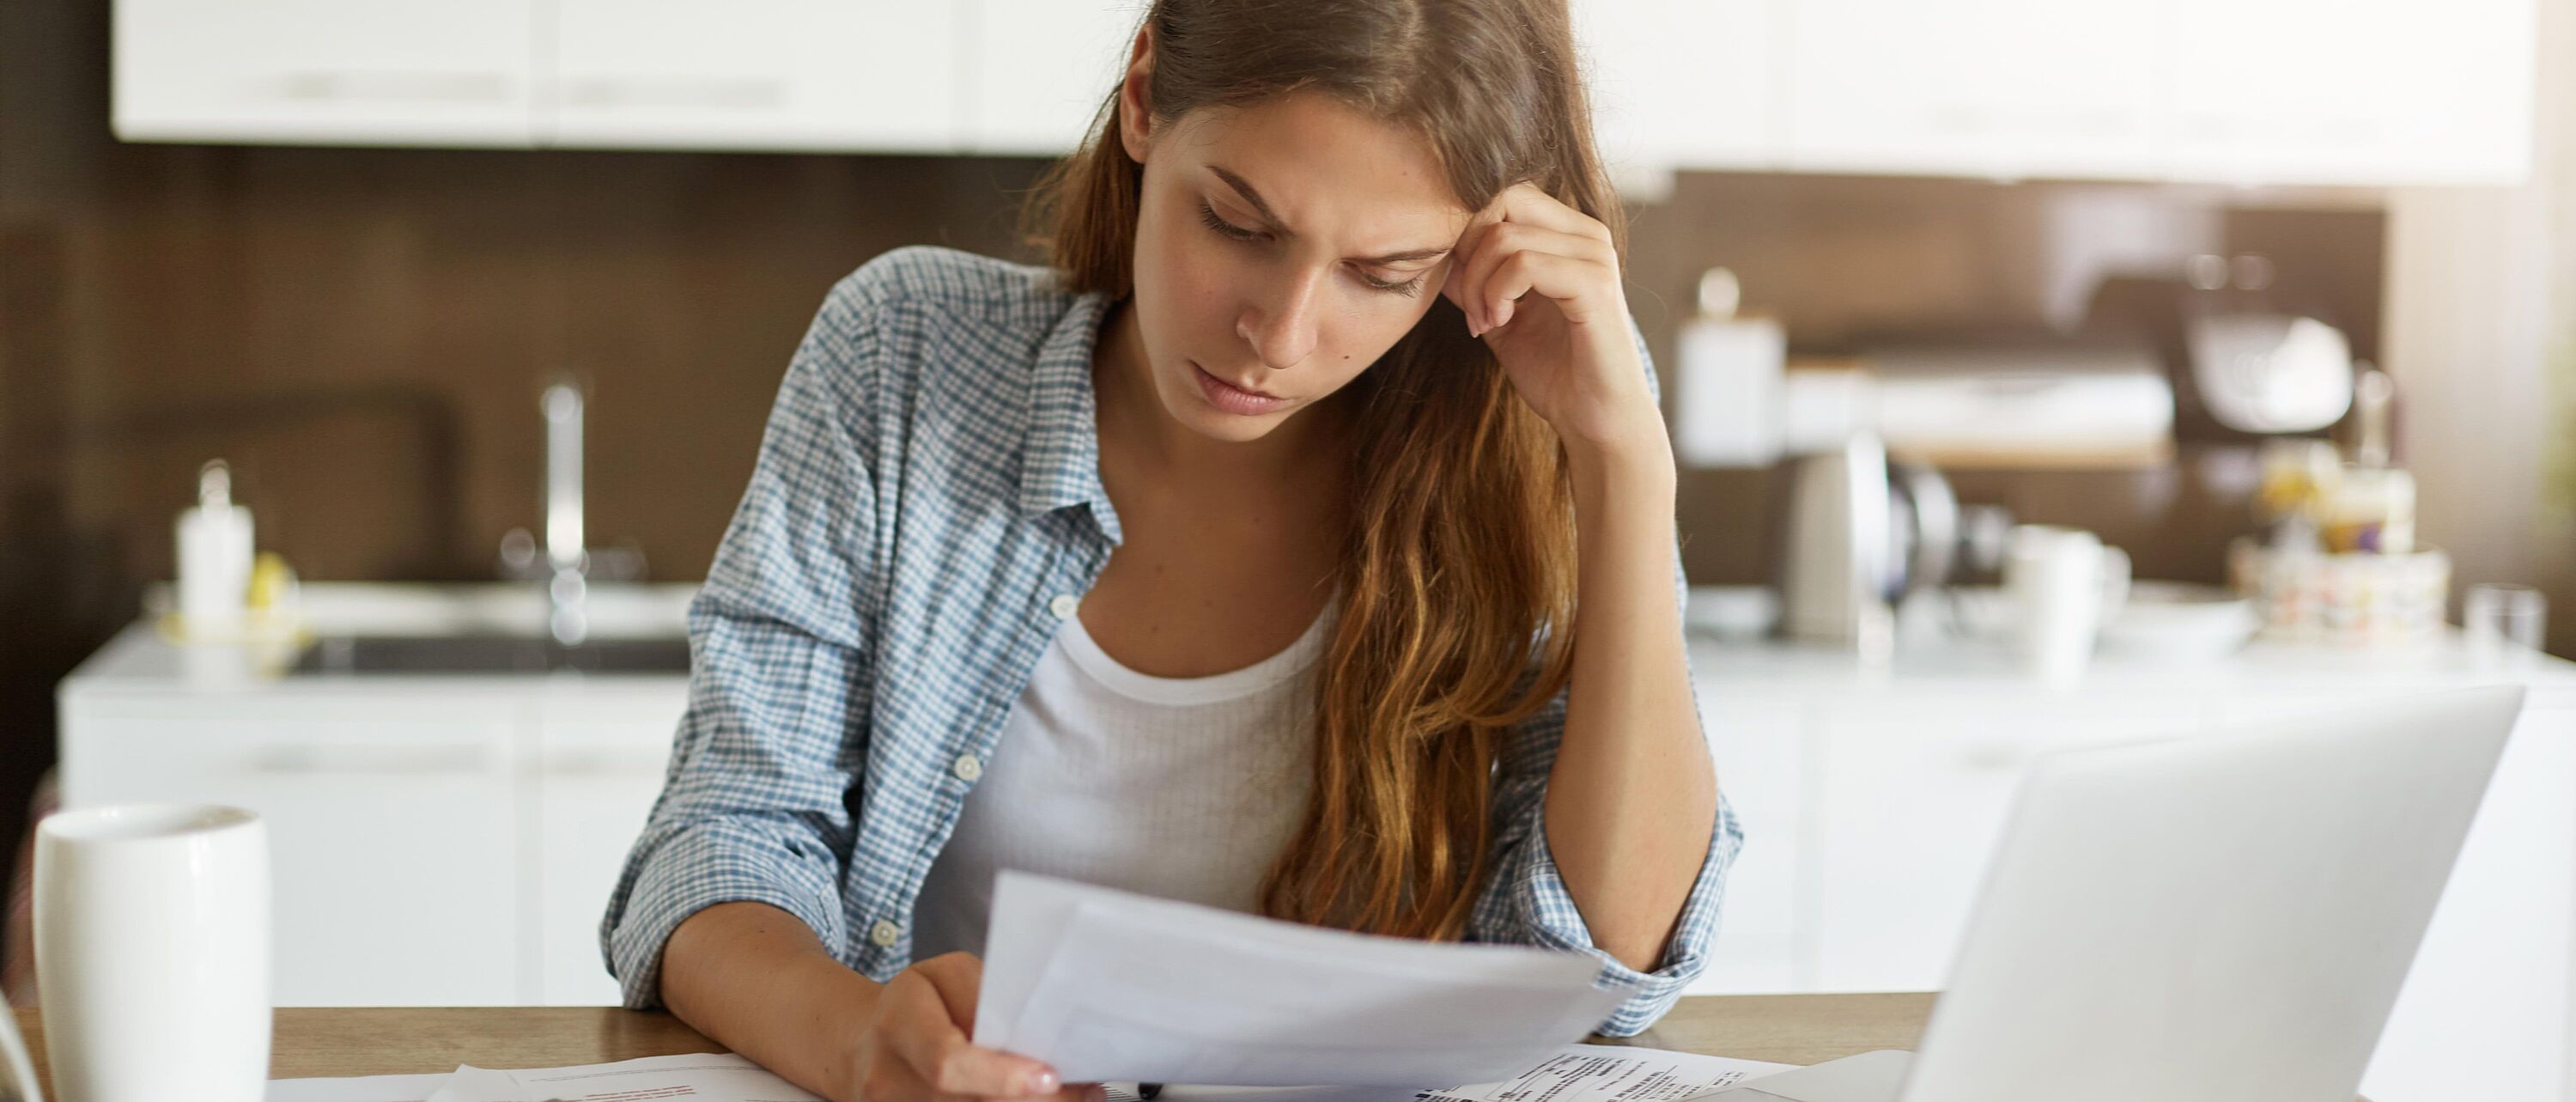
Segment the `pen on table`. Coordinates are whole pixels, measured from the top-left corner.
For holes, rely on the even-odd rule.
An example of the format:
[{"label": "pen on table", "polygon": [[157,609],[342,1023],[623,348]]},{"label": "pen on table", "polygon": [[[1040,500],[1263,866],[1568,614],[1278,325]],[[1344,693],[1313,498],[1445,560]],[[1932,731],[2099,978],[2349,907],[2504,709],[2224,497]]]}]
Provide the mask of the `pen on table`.
[{"label": "pen on table", "polygon": [[1141,1098],[1149,1101],[1157,1098],[1162,1091],[1164,1085],[1160,1083],[1143,1082],[1138,1084],[1138,1093]]}]

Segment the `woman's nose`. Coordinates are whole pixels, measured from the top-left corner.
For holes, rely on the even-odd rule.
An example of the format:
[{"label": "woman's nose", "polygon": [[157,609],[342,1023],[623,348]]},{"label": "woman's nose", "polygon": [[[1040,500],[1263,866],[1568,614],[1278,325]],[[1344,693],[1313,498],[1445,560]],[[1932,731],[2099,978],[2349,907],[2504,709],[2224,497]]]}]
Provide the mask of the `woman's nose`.
[{"label": "woman's nose", "polygon": [[1303,362],[1311,354],[1317,342],[1318,304],[1326,272],[1301,270],[1290,274],[1275,285],[1267,301],[1245,310],[1239,319],[1238,332],[1268,367],[1275,370],[1291,368]]}]

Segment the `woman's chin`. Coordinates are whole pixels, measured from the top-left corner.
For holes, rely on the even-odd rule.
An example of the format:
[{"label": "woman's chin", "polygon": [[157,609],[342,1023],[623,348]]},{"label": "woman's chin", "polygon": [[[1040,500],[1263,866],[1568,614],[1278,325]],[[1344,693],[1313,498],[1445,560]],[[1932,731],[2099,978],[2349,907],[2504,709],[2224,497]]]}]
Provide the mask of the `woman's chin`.
[{"label": "woman's chin", "polygon": [[1239,415],[1202,407],[1182,412],[1177,419],[1186,427],[1204,437],[1225,442],[1243,443],[1260,439],[1276,429],[1295,407],[1263,415]]}]

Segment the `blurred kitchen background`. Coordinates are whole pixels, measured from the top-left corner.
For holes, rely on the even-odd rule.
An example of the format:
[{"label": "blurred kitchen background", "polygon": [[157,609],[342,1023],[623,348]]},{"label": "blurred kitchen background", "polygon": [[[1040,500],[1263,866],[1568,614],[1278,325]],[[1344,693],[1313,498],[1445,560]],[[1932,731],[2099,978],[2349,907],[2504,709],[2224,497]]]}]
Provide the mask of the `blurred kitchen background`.
[{"label": "blurred kitchen background", "polygon": [[[1962,0],[1575,0],[1609,153],[1633,219],[1628,281],[1683,452],[1684,560],[1717,634],[1815,615],[1814,638],[1869,636],[1846,600],[1996,578],[2006,522],[2070,526],[2126,552],[2134,578],[2261,589],[2263,565],[2230,567],[2235,541],[2304,540],[2308,550],[2443,556],[2432,615],[2454,620],[2474,583],[2526,583],[2549,600],[2548,648],[2576,645],[2576,0]],[[656,583],[699,579],[745,482],[780,373],[827,287],[874,254],[918,242],[1034,260],[1016,232],[1020,202],[1051,156],[1071,148],[1114,75],[1136,8],[1107,0],[702,3],[679,0],[13,0],[0,6],[0,619],[0,807],[20,808],[56,755],[56,690],[73,667],[146,614],[147,586],[174,577],[173,516],[197,501],[201,464],[220,457],[258,535],[307,584],[489,581],[526,565],[547,504],[544,387],[568,376],[582,388],[580,508],[596,553]],[[2367,500],[2336,503],[2341,470]]]}]

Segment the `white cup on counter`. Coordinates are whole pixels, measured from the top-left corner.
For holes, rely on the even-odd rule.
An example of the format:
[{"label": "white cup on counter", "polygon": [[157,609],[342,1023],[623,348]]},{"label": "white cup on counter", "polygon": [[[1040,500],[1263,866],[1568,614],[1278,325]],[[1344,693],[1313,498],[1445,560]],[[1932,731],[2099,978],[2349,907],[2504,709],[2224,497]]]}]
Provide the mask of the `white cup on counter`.
[{"label": "white cup on counter", "polygon": [[2025,524],[2014,527],[2004,565],[2004,585],[2013,625],[2010,635],[2013,650],[2027,673],[2044,680],[2064,681],[2079,677],[2089,663],[2100,627],[2125,603],[2132,564],[2124,551],[2104,544],[2089,530],[2050,525]]},{"label": "white cup on counter", "polygon": [[217,805],[118,805],[60,812],[39,823],[35,849],[34,935],[44,1034],[56,1102],[260,1102],[266,1090],[271,1030],[269,853],[266,826],[255,813]]}]

